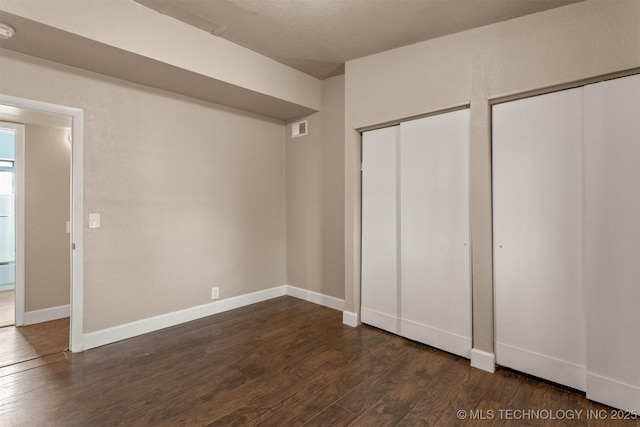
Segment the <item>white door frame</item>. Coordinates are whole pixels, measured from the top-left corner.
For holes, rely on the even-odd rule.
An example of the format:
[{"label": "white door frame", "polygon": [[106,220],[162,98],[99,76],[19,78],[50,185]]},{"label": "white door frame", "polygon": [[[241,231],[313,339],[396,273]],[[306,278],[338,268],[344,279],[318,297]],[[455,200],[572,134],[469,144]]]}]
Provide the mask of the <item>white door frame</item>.
[{"label": "white door frame", "polygon": [[[72,248],[71,252],[70,327],[69,347],[72,352],[79,352],[84,350],[83,327],[83,195],[83,110],[77,108],[48,103],[29,99],[0,94],[0,104],[23,109],[40,111],[71,116],[72,120],[71,190],[71,234]],[[22,301],[18,301],[18,293],[16,289],[16,302],[22,304],[23,319],[16,318],[16,324],[20,321],[24,325],[24,293],[21,297]],[[19,250],[17,241],[16,253]],[[22,249],[24,242],[20,242]]]}]

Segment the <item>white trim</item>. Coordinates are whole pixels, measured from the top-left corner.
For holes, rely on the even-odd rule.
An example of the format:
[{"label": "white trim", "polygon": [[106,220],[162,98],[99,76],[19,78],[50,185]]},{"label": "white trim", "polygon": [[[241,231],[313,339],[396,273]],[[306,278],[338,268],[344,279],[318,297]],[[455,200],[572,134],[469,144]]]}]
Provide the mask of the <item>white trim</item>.
[{"label": "white trim", "polygon": [[14,322],[16,326],[25,326],[25,225],[25,151],[24,147],[25,139],[25,125],[5,122],[0,122],[1,127],[14,130],[15,134],[14,142],[15,180],[14,210],[15,226],[15,294],[14,298],[15,316]]},{"label": "white trim", "polygon": [[9,283],[5,284],[1,284],[0,287],[0,292],[3,291],[10,291],[15,290],[15,283]]},{"label": "white trim", "polygon": [[84,172],[83,151],[83,125],[84,115],[82,110],[74,110],[72,114],[72,165],[71,178],[72,182],[71,213],[71,242],[76,247],[71,250],[72,258],[71,300],[70,351],[79,352],[84,350],[83,335],[83,310],[84,272],[83,235],[84,224],[83,201],[83,176]]},{"label": "white trim", "polygon": [[394,316],[364,307],[361,307],[360,319],[362,323],[370,325],[398,335],[402,334],[400,328],[401,319]]},{"label": "white trim", "polygon": [[89,349],[119,341],[191,321],[216,314],[286,295],[286,284],[261,291],[234,297],[161,315],[89,333],[84,334],[84,348]]},{"label": "white trim", "polygon": [[505,344],[497,342],[495,349],[498,364],[507,367],[557,383],[582,391],[586,391],[586,367],[570,362]]},{"label": "white trim", "polygon": [[290,296],[330,308],[340,311],[344,311],[345,300],[334,297],[290,285],[285,285],[285,289],[286,295]]},{"label": "white trim", "polygon": [[[72,352],[83,351],[83,239],[83,113],[81,109],[7,95],[0,94],[0,104],[26,109],[36,110],[71,116],[72,120],[72,143],[71,224],[72,229],[71,238],[75,245],[75,250],[71,250],[71,292],[70,348]],[[18,296],[18,292],[16,292],[16,303]]]},{"label": "white trim", "polygon": [[491,373],[495,373],[495,354],[472,348],[471,351],[471,366]]},{"label": "white trim", "polygon": [[467,337],[445,330],[437,328],[417,322],[406,319],[401,319],[401,336],[437,348],[466,358],[470,358],[470,352],[472,344],[471,338]]},{"label": "white trim", "polygon": [[[85,334],[83,335],[84,349],[88,349],[97,347],[162,329],[213,315],[285,295],[290,296],[337,310],[342,312],[344,305],[344,300],[289,285],[282,285],[276,287],[209,303],[149,318]],[[357,326],[357,317],[356,313],[350,313],[349,322],[355,317],[355,323],[346,323],[343,313],[343,323],[353,326]]]},{"label": "white trim", "polygon": [[597,375],[593,373],[587,373],[587,387],[586,394],[588,399],[595,401],[638,415],[640,414],[640,387],[624,383],[608,378]]},{"label": "white trim", "polygon": [[53,307],[45,309],[30,311],[24,313],[24,325],[30,325],[65,318],[70,317],[70,305],[63,305],[61,306]]},{"label": "white trim", "polygon": [[358,314],[353,312],[348,311],[344,310],[346,311],[343,311],[343,324],[349,326],[353,327],[357,327],[359,323],[358,320]]}]

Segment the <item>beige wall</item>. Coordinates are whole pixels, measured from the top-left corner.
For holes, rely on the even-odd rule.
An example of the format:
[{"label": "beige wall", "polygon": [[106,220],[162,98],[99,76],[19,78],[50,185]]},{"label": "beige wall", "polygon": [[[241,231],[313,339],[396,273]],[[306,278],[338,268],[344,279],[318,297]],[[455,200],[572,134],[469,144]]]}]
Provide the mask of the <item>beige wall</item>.
[{"label": "beige wall", "polygon": [[[90,332],[210,302],[210,287],[220,286],[221,299],[284,284],[286,275],[285,258],[285,150],[284,124],[275,121],[37,59],[8,51],[0,51],[2,66],[0,93],[81,108],[84,112],[84,333]],[[89,212],[101,214],[102,229],[86,229]]]},{"label": "beige wall", "polygon": [[287,195],[287,284],[344,299],[344,79],[343,75],[322,80],[322,110],[308,117],[309,135],[292,139],[289,125],[287,129],[286,157]]},{"label": "beige wall", "polygon": [[66,233],[65,223],[70,220],[70,182],[71,146],[67,138],[70,130],[36,125],[25,125],[25,312],[66,305],[70,304],[70,235]]},{"label": "beige wall", "polygon": [[471,106],[470,177],[471,234],[473,262],[473,336],[475,348],[491,352],[493,347],[491,173],[490,100],[506,95],[553,87],[640,66],[640,2],[633,0],[610,1],[587,1],[505,22],[472,30],[351,61],[346,64],[345,173],[345,249],[345,297],[347,310],[358,312],[360,304],[360,138],[356,130],[465,104]]}]

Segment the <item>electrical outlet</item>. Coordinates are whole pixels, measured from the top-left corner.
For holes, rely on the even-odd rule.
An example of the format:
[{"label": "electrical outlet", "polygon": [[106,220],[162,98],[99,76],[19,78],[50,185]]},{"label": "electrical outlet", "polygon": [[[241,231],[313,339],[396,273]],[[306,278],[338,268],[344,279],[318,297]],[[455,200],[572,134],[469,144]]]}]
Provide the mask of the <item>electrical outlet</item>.
[{"label": "electrical outlet", "polygon": [[219,298],[219,287],[212,287],[211,290],[211,299],[214,300]]}]

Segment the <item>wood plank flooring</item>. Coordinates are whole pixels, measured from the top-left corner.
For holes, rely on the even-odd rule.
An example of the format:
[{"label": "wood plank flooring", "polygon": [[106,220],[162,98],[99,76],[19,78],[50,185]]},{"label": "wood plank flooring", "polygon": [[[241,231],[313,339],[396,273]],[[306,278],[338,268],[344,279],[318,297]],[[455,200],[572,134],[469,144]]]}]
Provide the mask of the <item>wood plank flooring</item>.
[{"label": "wood plank flooring", "polygon": [[0,327],[0,372],[6,371],[5,367],[26,361],[54,354],[63,352],[68,349],[69,339],[69,318],[66,318],[18,328],[14,326]]},{"label": "wood plank flooring", "polygon": [[13,325],[15,321],[15,290],[6,290],[4,291],[0,291],[0,327],[6,326]]},{"label": "wood plank flooring", "polygon": [[[494,426],[548,425],[559,426],[640,426],[640,420],[616,421],[611,419],[610,408],[590,402],[581,394],[501,368],[494,375],[469,367],[469,361],[366,326],[355,328],[342,325],[342,313],[290,297],[282,297],[77,354],[62,353],[37,366],[0,377],[0,426],[294,426]],[[515,419],[519,414],[498,411],[545,410],[554,415],[573,413],[576,419]],[[589,410],[600,415],[601,420],[586,417]],[[469,419],[470,410],[474,416],[494,419]]]}]

